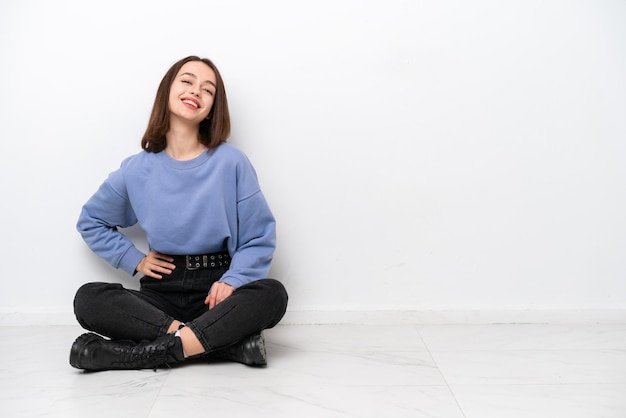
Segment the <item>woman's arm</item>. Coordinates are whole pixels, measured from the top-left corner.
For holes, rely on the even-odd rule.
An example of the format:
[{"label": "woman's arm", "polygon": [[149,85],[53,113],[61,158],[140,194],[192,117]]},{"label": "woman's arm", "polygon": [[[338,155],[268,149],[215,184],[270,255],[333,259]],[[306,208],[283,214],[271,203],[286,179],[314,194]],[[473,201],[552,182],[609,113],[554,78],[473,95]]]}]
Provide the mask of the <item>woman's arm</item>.
[{"label": "woman's arm", "polygon": [[126,194],[122,173],[118,170],[110,175],[83,207],[77,223],[77,229],[90,249],[114,267],[122,269],[131,275],[135,275],[135,269],[145,255],[136,248],[130,239],[129,239],[119,231],[118,227],[124,228],[134,225],[137,221]]}]

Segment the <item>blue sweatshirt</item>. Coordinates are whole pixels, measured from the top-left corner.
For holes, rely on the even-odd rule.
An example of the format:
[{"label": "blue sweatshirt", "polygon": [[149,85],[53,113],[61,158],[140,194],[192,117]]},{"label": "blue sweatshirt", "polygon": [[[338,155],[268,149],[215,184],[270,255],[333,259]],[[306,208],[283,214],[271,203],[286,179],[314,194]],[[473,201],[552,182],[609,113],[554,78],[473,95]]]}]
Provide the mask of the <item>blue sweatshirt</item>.
[{"label": "blue sweatshirt", "polygon": [[155,154],[143,151],[124,160],[120,168],[112,173],[83,207],[77,225],[78,230],[87,244],[94,252],[112,265],[133,275],[138,264],[144,256],[127,237],[118,231],[117,227],[130,227],[138,222],[147,235],[149,247],[158,252],[171,255],[201,254],[228,250],[232,258],[230,267],[220,280],[236,288],[253,281],[267,277],[275,246],[275,220],[260,189],[254,168],[243,153],[228,143],[188,161],[177,161],[164,151]]}]

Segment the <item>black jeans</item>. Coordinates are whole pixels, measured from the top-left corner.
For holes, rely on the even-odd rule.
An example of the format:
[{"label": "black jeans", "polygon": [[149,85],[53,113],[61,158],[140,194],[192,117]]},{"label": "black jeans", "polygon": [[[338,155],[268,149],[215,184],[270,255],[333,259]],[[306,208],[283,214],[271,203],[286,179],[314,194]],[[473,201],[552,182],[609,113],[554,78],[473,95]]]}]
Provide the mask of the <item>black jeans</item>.
[{"label": "black jeans", "polygon": [[259,280],[237,288],[233,294],[209,311],[204,301],[212,284],[221,278],[227,268],[188,270],[178,265],[171,275],[164,275],[160,280],[147,277],[141,278],[141,287],[139,291],[127,289],[116,283],[89,283],[82,286],[77,292],[74,302],[74,311],[79,324],[86,329],[111,338],[138,341],[155,339],[165,334],[174,320],[182,321],[193,331],[207,353],[227,347],[248,336],[274,326],[281,320],[286,310],[288,298],[285,288],[280,282],[272,279]]}]

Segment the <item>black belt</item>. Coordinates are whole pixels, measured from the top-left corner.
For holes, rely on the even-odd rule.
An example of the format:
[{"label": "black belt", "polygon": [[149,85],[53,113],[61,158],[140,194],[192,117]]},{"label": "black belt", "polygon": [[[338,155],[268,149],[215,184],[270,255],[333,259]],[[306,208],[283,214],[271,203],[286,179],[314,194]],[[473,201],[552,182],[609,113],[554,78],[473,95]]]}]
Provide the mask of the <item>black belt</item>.
[{"label": "black belt", "polygon": [[231,261],[231,257],[227,251],[214,253],[193,255],[173,255],[174,260],[173,263],[177,265],[182,266],[189,270],[193,270],[207,268],[229,267]]}]

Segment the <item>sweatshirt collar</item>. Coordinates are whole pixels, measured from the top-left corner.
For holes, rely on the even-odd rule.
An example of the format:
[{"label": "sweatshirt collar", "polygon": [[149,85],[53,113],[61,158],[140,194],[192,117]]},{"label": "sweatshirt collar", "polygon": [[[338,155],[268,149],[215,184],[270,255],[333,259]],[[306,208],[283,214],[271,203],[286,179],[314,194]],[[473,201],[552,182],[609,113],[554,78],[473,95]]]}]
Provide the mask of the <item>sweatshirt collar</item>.
[{"label": "sweatshirt collar", "polygon": [[199,166],[207,162],[213,153],[214,149],[209,151],[204,151],[198,156],[193,159],[183,161],[177,160],[171,157],[166,151],[162,151],[156,154],[157,158],[166,165],[175,169],[183,170],[187,169],[191,169]]}]

